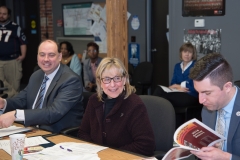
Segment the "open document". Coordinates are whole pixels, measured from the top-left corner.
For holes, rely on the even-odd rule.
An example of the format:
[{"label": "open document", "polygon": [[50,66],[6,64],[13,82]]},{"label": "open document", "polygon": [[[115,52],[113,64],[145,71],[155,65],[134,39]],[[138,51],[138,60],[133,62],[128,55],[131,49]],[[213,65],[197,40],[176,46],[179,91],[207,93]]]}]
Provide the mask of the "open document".
[{"label": "open document", "polygon": [[212,146],[217,143],[225,140],[225,138],[198,120],[194,118],[183,124],[175,131],[174,136],[174,141],[180,146],[170,149],[164,157],[163,160],[167,160],[172,159],[170,160],[178,159],[182,159],[187,157],[191,155],[190,150],[199,150],[203,147],[210,146]]},{"label": "open document", "polygon": [[97,153],[102,150],[103,150],[109,147],[105,147],[86,143],[85,143],[65,142],[54,145],[54,146],[46,148],[39,152],[40,153],[34,154],[24,155],[24,158],[28,160],[73,160],[80,160],[78,159],[85,160],[100,160]]},{"label": "open document", "polygon": [[168,93],[171,92],[183,92],[176,89],[170,88],[165,86],[159,85],[159,87],[161,87],[164,91]]}]

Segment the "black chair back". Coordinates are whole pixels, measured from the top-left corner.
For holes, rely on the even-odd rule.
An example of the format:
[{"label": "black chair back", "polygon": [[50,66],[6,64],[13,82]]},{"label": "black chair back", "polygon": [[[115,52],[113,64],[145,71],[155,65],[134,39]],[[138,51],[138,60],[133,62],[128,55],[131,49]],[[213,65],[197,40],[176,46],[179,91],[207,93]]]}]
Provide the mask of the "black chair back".
[{"label": "black chair back", "polygon": [[84,92],[82,93],[83,97],[83,105],[84,111],[86,109],[88,102],[90,96],[96,92]]},{"label": "black chair back", "polygon": [[[60,132],[63,134],[71,137],[78,138],[78,135],[79,127],[71,127],[73,128],[69,128],[62,131]],[[88,102],[90,96],[96,92],[84,92],[82,93],[83,97],[83,101],[82,99],[83,104],[84,112],[87,106]],[[79,125],[80,127],[80,124]]]},{"label": "black chair back", "polygon": [[134,70],[132,78],[132,82],[131,85],[135,86],[136,90],[136,94],[141,95],[147,94],[147,91],[150,86],[152,82],[153,66],[154,65],[150,62],[142,62],[138,64]]},{"label": "black chair back", "polygon": [[[175,130],[175,112],[173,107],[171,103],[167,100],[161,97],[154,96],[148,95],[140,95],[140,97],[145,105],[147,109],[148,114],[153,130],[155,138],[156,149],[155,154],[154,156],[158,158],[162,158],[166,152],[170,150],[173,146],[173,137]],[[161,153],[162,150],[163,153]],[[161,154],[159,154],[160,151]]]}]

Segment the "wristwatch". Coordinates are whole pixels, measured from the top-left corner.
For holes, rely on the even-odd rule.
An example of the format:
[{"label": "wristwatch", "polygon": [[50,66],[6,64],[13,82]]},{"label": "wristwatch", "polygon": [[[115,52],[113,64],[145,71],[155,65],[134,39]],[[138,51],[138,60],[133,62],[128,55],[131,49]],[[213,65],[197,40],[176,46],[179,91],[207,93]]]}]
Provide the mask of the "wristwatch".
[{"label": "wristwatch", "polygon": [[15,110],[15,114],[14,115],[16,119],[17,117],[17,110]]}]

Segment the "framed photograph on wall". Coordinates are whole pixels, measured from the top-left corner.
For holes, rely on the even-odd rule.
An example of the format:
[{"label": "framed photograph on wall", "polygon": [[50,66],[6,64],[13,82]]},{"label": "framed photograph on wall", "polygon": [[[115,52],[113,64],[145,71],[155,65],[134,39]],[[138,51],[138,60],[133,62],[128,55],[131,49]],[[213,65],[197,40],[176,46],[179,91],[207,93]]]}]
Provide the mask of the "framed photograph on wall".
[{"label": "framed photograph on wall", "polygon": [[88,2],[86,3],[65,4],[62,4],[63,18],[63,22],[64,36],[92,36],[92,34],[90,31],[90,29],[92,25],[92,20],[93,19],[89,18],[89,12],[91,8],[92,2]]},{"label": "framed photograph on wall", "polygon": [[185,17],[194,16],[192,17],[207,16],[224,16],[225,14],[225,0],[182,0],[182,16]]},{"label": "framed photograph on wall", "polygon": [[184,29],[184,35],[183,42],[185,43],[189,42],[196,47],[197,57],[199,59],[209,53],[221,53],[221,44],[222,46],[221,37],[221,29]]}]

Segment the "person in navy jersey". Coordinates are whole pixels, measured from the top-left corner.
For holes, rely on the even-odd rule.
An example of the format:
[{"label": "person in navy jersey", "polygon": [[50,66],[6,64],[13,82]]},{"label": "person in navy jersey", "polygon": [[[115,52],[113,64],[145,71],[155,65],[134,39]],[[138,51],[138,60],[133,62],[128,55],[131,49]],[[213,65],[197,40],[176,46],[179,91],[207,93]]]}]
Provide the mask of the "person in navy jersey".
[{"label": "person in navy jersey", "polygon": [[8,97],[12,97],[18,93],[20,88],[20,81],[22,77],[22,62],[24,59],[26,55],[27,46],[25,45],[27,44],[26,37],[19,25],[15,23],[10,20],[11,10],[5,6],[0,6],[0,49],[1,47],[0,54],[0,80],[2,80],[4,84],[4,86],[8,88],[8,90],[4,92],[8,93]]},{"label": "person in navy jersey", "polygon": [[154,92],[153,95],[160,96],[168,100],[172,103],[174,107],[181,107],[199,104],[198,99],[198,94],[194,88],[193,82],[189,77],[190,70],[194,65],[196,61],[197,57],[196,50],[194,46],[190,43],[184,43],[180,48],[179,53],[181,62],[177,63],[174,68],[174,71],[172,79],[169,88],[177,90],[181,92],[165,92],[161,87],[157,87]]}]

